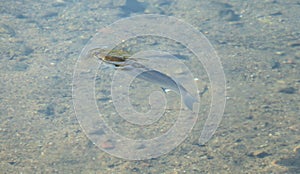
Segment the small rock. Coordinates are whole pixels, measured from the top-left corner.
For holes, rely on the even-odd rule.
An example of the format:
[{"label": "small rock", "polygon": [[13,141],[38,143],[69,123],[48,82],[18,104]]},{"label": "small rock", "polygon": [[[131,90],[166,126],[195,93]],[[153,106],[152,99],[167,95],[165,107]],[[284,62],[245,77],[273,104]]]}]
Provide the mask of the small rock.
[{"label": "small rock", "polygon": [[20,51],[21,55],[27,56],[31,54],[31,52],[32,54],[34,50],[31,48],[27,46],[22,46],[24,47],[21,47],[19,51]]},{"label": "small rock", "polygon": [[29,65],[23,62],[16,62],[14,66],[13,65],[13,70],[16,71],[26,71],[28,69]]},{"label": "small rock", "polygon": [[131,172],[136,172],[140,173],[140,169],[135,167],[131,169],[133,171]]},{"label": "small rock", "polygon": [[11,165],[15,165],[17,163],[15,161],[14,161],[7,162]]},{"label": "small rock", "polygon": [[48,104],[50,105],[46,106],[46,108],[39,110],[38,111],[38,112],[46,115],[46,118],[48,118],[52,116],[54,116],[55,112],[54,104]]},{"label": "small rock", "polygon": [[277,12],[272,13],[269,15],[274,16],[281,16],[282,14],[283,13],[279,11]]},{"label": "small rock", "polygon": [[58,15],[58,13],[56,12],[48,12],[46,13],[41,17],[47,19],[55,17],[59,16]]},{"label": "small rock", "polygon": [[285,87],[287,88],[283,88],[279,90],[280,93],[291,94],[297,93],[296,92],[297,90],[293,87]]},{"label": "small rock", "polygon": [[300,42],[294,42],[292,43],[288,43],[288,46],[293,47],[299,47],[300,46]]},{"label": "small rock", "polygon": [[271,155],[271,154],[268,153],[264,151],[253,151],[255,152],[251,152],[248,156],[252,157],[263,158],[264,158]]},{"label": "small rock", "polygon": [[271,65],[272,70],[273,69],[277,69],[280,68],[280,63],[277,61],[273,61]]},{"label": "small rock", "polygon": [[102,142],[100,146],[101,146],[101,148],[108,150],[114,149],[115,147],[113,143],[112,142],[108,140],[109,141]]},{"label": "small rock", "polygon": [[300,59],[300,51],[297,51],[295,54],[295,58],[298,59]]},{"label": "small rock", "polygon": [[222,10],[219,12],[219,16],[223,19],[227,21],[238,21],[240,20],[240,16],[236,14],[233,10],[229,9],[225,9],[227,10]]},{"label": "small rock", "polygon": [[20,19],[24,19],[28,18],[28,17],[22,14],[18,14],[17,13],[16,18]]},{"label": "small rock", "polygon": [[11,36],[9,37],[13,37],[17,34],[16,33],[13,28],[8,25],[4,24],[0,24],[0,34],[5,34]]},{"label": "small rock", "polygon": [[287,64],[295,64],[294,60],[290,58],[287,59],[282,63]]},{"label": "small rock", "polygon": [[279,56],[285,55],[285,53],[280,51],[276,51],[275,54],[277,55],[281,55]]}]

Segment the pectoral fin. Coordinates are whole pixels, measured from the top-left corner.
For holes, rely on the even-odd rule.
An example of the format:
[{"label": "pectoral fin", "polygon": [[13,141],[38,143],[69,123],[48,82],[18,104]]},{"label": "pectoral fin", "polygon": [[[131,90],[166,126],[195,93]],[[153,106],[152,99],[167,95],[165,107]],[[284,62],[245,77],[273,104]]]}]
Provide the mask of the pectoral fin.
[{"label": "pectoral fin", "polygon": [[165,94],[166,93],[167,93],[171,91],[172,90],[167,88],[161,87],[161,88]]}]

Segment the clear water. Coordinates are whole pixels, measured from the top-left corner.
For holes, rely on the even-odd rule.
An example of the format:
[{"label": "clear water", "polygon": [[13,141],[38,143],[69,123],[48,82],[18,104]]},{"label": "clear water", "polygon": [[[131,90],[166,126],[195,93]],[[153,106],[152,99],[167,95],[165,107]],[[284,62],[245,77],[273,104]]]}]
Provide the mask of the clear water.
[{"label": "clear water", "polygon": [[[300,173],[299,155],[300,149],[299,113],[300,89],[300,34],[299,30],[300,2],[290,0],[286,1],[257,1],[253,2],[235,1],[203,1],[191,0],[175,1],[165,0],[161,1],[135,0],[92,1],[72,0],[40,1],[2,1],[0,7],[1,66],[0,121],[0,163],[1,173]],[[159,14],[173,16],[192,25],[195,29],[205,35],[219,55],[226,78],[226,107],[221,123],[212,138],[205,145],[199,145],[198,141],[210,108],[212,90],[209,78],[203,65],[195,64],[193,55],[189,50],[168,40],[161,43],[156,40],[134,39],[126,43],[124,48],[134,52],[150,47],[156,51],[167,50],[178,56],[178,60],[185,62],[198,80],[195,81],[201,100],[200,112],[193,128],[185,140],[168,153],[154,158],[134,161],[116,157],[99,149],[112,150],[118,146],[112,141],[105,141],[97,147],[88,137],[102,135],[104,130],[98,129],[88,135],[77,119],[72,98],[73,73],[80,54],[86,44],[102,28],[118,20],[140,14]],[[111,81],[109,74],[113,73],[112,67],[100,67],[95,82],[95,102],[112,129],[131,138],[152,138],[169,130],[176,121],[180,108],[178,95],[171,92],[166,94],[168,101],[166,114],[153,125],[145,127],[134,126],[119,117],[111,105],[108,85]],[[129,94],[132,98],[132,105],[139,112],[149,111],[148,97],[152,90],[160,90],[157,86],[137,80],[130,88]],[[170,66],[164,73],[172,74],[185,85],[185,71]]]}]

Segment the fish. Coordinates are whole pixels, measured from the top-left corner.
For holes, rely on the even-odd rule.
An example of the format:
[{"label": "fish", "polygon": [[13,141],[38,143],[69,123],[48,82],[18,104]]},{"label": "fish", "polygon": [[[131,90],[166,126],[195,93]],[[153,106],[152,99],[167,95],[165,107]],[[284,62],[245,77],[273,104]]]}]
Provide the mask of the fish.
[{"label": "fish", "polygon": [[[103,62],[114,65],[117,68],[121,68],[121,70],[125,71],[132,75],[134,75],[138,74],[136,77],[143,80],[159,85],[163,90],[165,92],[169,90],[171,90],[175,92],[179,95],[181,95],[184,103],[187,108],[193,111],[193,104],[199,101],[193,96],[179,83],[169,76],[161,72],[147,67],[142,64],[138,63],[136,59],[134,58],[129,58],[128,53],[129,52],[124,51],[114,52],[115,54],[117,53],[118,55],[109,54],[105,54],[108,52],[102,49],[97,48],[90,51],[90,55],[102,61]],[[125,55],[121,56],[120,53]]]}]

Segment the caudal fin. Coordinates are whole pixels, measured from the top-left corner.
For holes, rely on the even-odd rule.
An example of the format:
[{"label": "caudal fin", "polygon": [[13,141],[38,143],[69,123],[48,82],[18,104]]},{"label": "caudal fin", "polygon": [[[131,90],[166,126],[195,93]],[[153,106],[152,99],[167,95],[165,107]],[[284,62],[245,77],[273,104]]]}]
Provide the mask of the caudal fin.
[{"label": "caudal fin", "polygon": [[189,93],[190,92],[184,91],[182,95],[183,95],[183,101],[186,106],[192,111],[193,111],[193,107],[194,103],[198,102],[198,100]]}]

